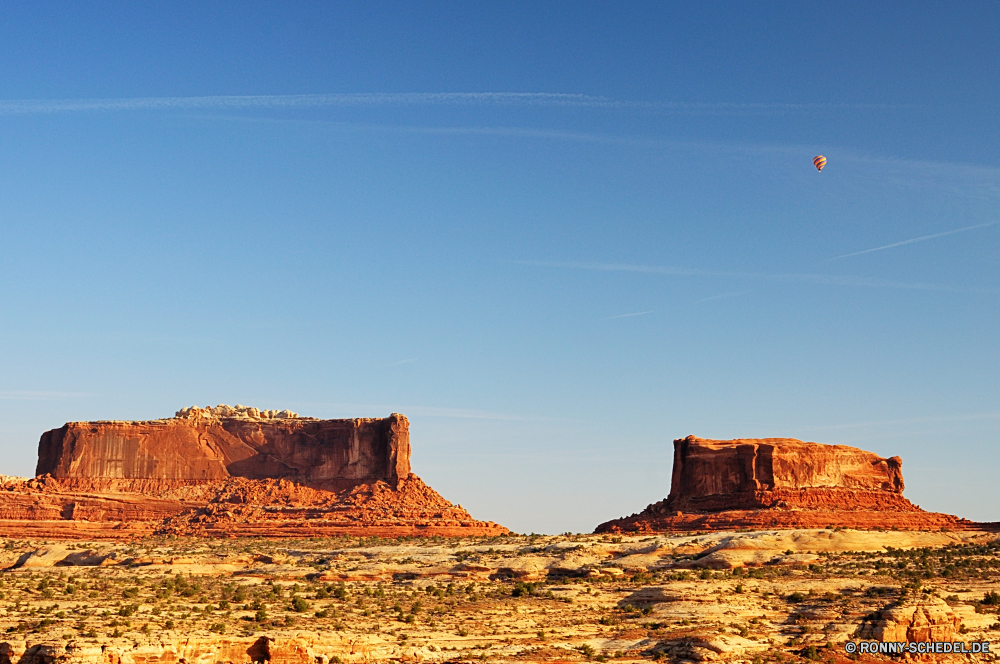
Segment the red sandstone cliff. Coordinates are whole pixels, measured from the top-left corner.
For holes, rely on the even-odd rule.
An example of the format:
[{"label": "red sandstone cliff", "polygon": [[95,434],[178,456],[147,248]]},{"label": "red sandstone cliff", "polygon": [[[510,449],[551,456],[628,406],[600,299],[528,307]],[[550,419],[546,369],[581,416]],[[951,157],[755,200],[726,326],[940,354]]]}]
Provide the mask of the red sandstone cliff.
[{"label": "red sandstone cliff", "polygon": [[497,535],[508,531],[500,525],[475,520],[460,506],[452,505],[411,473],[408,419],[399,413],[383,418],[328,420],[300,417],[289,411],[260,411],[250,407],[183,408],[174,418],[149,421],[74,422],[44,433],[40,439],[36,479],[0,481],[0,529],[41,537],[125,537],[156,533],[226,536],[303,536],[353,534],[388,536],[427,535]]},{"label": "red sandstone cliff", "polygon": [[907,529],[940,528],[966,528],[978,525],[952,516],[925,512],[901,496],[904,486],[900,457],[885,458],[857,448],[777,438],[762,439],[710,440],[690,436],[675,440],[671,489],[667,499],[648,506],[642,513],[600,524],[595,532],[644,532],[678,530],[721,530],[734,528],[803,527],[895,527]]},{"label": "red sandstone cliff", "polygon": [[240,477],[259,479],[287,478],[311,484],[385,481],[393,485],[410,474],[410,447],[407,417],[395,413],[386,418],[323,420],[299,417],[287,410],[277,416],[261,416],[257,409],[220,407],[216,409],[185,409],[170,419],[147,421],[74,422],[44,433],[40,440],[36,475],[50,475],[55,478],[109,478],[120,479],[200,481]]}]

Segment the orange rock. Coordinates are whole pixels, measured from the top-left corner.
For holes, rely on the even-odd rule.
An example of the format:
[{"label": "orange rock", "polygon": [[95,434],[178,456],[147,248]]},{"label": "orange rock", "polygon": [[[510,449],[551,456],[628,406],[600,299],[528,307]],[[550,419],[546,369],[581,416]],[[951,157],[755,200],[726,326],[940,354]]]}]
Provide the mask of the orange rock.
[{"label": "orange rock", "polygon": [[637,532],[829,527],[924,529],[979,529],[997,524],[978,524],[949,515],[924,512],[901,495],[904,487],[900,457],[886,458],[852,447],[778,438],[713,441],[691,436],[674,441],[674,460],[670,493],[665,500],[649,505],[642,513],[600,524],[595,532]]},{"label": "orange rock", "polygon": [[498,524],[474,520],[464,509],[448,502],[409,471],[410,447],[407,417],[397,413],[382,419],[320,420],[300,417],[289,411],[261,411],[252,408],[221,406],[207,409],[188,408],[169,419],[138,422],[75,422],[45,433],[39,442],[38,476],[32,479],[0,478],[0,532],[18,532],[22,537],[65,539],[128,539],[155,534],[279,537],[357,535],[387,537],[500,535],[509,531]]},{"label": "orange rock", "polygon": [[36,476],[49,475],[56,478],[203,481],[232,477],[292,479],[307,483],[344,483],[381,480],[394,483],[410,474],[410,448],[407,418],[397,413],[388,417],[329,420],[299,417],[285,410],[281,417],[252,416],[256,409],[233,415],[231,406],[220,406],[228,415],[218,416],[210,409],[184,409],[174,418],[149,421],[72,422],[41,435]]}]

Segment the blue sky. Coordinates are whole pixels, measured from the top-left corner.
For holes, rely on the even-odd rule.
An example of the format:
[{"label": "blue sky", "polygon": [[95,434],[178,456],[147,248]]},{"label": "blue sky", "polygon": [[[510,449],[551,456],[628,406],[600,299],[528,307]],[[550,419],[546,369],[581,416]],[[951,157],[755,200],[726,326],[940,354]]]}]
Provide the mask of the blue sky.
[{"label": "blue sky", "polygon": [[[397,410],[410,416],[416,472],[451,501],[521,532],[587,531],[605,520],[637,511],[668,494],[674,437],[793,437],[903,456],[908,497],[923,508],[1000,521],[998,368],[1000,147],[997,135],[1000,9],[995,3],[767,3],[408,3],[350,3],[41,4],[6,7],[0,35],[0,441],[5,474],[32,474],[39,433],[69,420],[156,418],[192,404],[240,403],[322,417],[381,416]],[[810,165],[816,153],[830,159],[822,174]]]}]

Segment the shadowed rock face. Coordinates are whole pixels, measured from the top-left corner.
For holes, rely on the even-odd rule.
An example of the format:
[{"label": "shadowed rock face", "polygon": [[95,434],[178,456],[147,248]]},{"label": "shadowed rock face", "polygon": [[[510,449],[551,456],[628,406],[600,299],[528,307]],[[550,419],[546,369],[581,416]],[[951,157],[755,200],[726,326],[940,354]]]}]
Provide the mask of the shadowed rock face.
[{"label": "shadowed rock face", "polygon": [[238,411],[230,416],[218,416],[213,409],[184,409],[175,418],[150,421],[72,422],[41,435],[36,474],[59,478],[202,481],[239,477],[254,479],[289,479],[312,484],[384,481],[393,486],[410,475],[410,447],[407,417],[395,413],[388,417],[333,420],[303,419],[285,411],[276,418]]}]

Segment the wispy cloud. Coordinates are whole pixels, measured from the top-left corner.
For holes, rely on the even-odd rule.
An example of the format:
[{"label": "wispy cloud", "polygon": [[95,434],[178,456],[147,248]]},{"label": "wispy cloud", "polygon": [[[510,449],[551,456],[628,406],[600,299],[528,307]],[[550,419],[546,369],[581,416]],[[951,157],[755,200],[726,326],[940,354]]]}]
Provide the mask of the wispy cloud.
[{"label": "wispy cloud", "polygon": [[721,294],[708,297],[700,299],[696,301],[698,303],[711,301],[730,298],[735,297],[746,294],[752,292],[748,290],[741,291]]},{"label": "wispy cloud", "polygon": [[877,104],[772,103],[713,103],[619,100],[607,97],[582,94],[527,92],[450,92],[446,93],[366,93],[279,95],[228,95],[71,99],[22,99],[0,100],[0,114],[36,114],[99,111],[130,111],[175,109],[262,108],[266,109],[340,107],[453,105],[498,105],[625,109],[696,113],[746,113],[828,110],[894,109],[908,106]]},{"label": "wispy cloud", "polygon": [[956,234],[997,225],[1000,221],[995,221],[984,223],[965,227],[944,232],[917,237],[877,247],[838,256],[828,259],[830,261],[876,252],[898,247]]},{"label": "wispy cloud", "polygon": [[353,413],[369,413],[375,416],[384,416],[391,412],[399,412],[412,417],[423,417],[465,419],[475,419],[505,421],[556,421],[560,418],[538,417],[471,409],[393,404],[326,403],[312,402],[296,402],[288,405],[295,408],[308,409],[321,409],[327,411],[345,411]]},{"label": "wispy cloud", "polygon": [[801,431],[829,431],[864,428],[883,426],[893,426],[915,424],[930,424],[954,422],[1000,419],[1000,412],[989,412],[929,417],[907,418],[884,420],[878,420],[830,425],[823,425],[800,427]]},{"label": "wispy cloud", "polygon": [[11,114],[75,112],[88,111],[134,111],[139,110],[245,108],[300,108],[429,105],[503,105],[600,107],[618,105],[613,99],[577,94],[484,92],[466,93],[356,93],[348,94],[207,96],[74,99],[25,99],[0,101],[0,113]]},{"label": "wispy cloud", "polygon": [[653,310],[639,312],[622,314],[598,319],[600,321],[610,320],[631,317],[640,316],[649,314],[654,313]]},{"label": "wispy cloud", "polygon": [[631,264],[542,261],[512,261],[517,264],[609,272],[627,272],[645,274],[704,277],[718,277],[792,283],[810,283],[824,285],[947,292],[976,293],[998,293],[996,289],[963,289],[933,284],[898,282],[872,278],[841,275],[801,273],[795,274],[719,271],[663,266]]},{"label": "wispy cloud", "polygon": [[36,391],[0,391],[0,399],[5,400],[59,400],[90,397],[95,395],[90,393],[78,392]]}]

